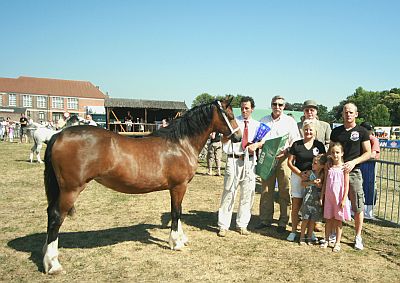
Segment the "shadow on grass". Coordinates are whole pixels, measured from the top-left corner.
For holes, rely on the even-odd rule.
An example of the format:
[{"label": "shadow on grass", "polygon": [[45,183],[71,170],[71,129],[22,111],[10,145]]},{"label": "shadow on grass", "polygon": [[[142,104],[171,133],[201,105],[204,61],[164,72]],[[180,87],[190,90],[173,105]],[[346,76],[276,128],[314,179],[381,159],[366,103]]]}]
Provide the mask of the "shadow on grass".
[{"label": "shadow on grass", "polygon": [[[162,227],[158,225],[141,224],[137,225],[125,227],[120,227],[102,230],[78,232],[65,232],[59,234],[59,248],[72,248],[87,249],[112,245],[128,241],[136,241],[147,244],[154,244],[164,249],[169,248],[166,240],[163,240],[150,236],[149,229],[162,228]],[[8,246],[17,251],[25,252],[31,254],[29,259],[37,265],[39,271],[44,272],[42,264],[42,248],[46,238],[46,233],[36,233],[26,236],[17,238],[8,242]]]},{"label": "shadow on grass", "polygon": [[[192,210],[187,213],[182,215],[182,222],[187,225],[211,232],[216,233],[219,231],[218,224],[218,212]],[[289,235],[289,231],[282,233],[277,233],[277,226],[271,226],[271,227],[259,230],[255,229],[255,228],[260,222],[257,215],[252,215],[251,219],[248,225],[248,229],[253,233],[257,234],[286,241],[286,237]],[[167,228],[171,219],[170,213],[163,213],[161,217],[161,222],[163,227]],[[232,218],[230,229],[234,229],[236,225],[236,219],[237,213],[233,213]]]}]

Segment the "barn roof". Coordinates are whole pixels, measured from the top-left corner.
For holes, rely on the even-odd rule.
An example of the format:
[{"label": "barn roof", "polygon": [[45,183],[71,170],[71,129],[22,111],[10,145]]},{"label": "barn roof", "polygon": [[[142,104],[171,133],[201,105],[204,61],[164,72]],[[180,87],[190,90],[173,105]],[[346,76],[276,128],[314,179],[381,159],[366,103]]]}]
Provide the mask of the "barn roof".
[{"label": "barn roof", "polygon": [[55,96],[75,97],[94,98],[103,99],[106,97],[99,89],[90,82],[86,81],[82,81],[66,80],[56,79],[40,78],[19,76],[17,79],[13,78],[0,78],[0,92],[4,92],[26,94],[48,95]]},{"label": "barn roof", "polygon": [[162,109],[183,110],[187,110],[188,108],[184,102],[176,101],[169,101],[149,100],[137,99],[115,98],[106,98],[104,104],[105,107],[116,107],[127,108]]}]

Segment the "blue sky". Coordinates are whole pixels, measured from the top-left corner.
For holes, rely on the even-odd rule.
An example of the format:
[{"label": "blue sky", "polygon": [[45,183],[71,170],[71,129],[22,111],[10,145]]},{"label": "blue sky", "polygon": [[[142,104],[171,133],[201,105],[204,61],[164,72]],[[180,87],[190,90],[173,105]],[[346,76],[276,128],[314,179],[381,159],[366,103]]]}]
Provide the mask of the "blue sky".
[{"label": "blue sky", "polygon": [[147,0],[143,1],[101,0],[36,1],[6,0],[0,2],[1,19],[0,32],[2,39],[0,57],[0,77],[14,78],[21,76],[90,81],[113,98],[128,98],[185,101],[190,108],[193,98],[204,92],[214,95],[237,94],[253,96],[258,108],[268,107],[272,96],[279,94],[292,103],[312,99],[331,108],[350,95],[360,86],[368,90],[379,91],[400,86],[400,21],[398,17],[400,1],[341,0],[331,1],[290,1],[180,0]]}]

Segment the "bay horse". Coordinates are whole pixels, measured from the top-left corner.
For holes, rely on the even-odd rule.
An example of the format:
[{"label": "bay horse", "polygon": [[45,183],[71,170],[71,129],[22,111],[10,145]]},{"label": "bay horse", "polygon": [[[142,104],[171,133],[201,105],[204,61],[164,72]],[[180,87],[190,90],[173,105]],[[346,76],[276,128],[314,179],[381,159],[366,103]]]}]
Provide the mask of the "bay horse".
[{"label": "bay horse", "polygon": [[181,204],[188,185],[194,176],[198,165],[198,157],[211,132],[219,132],[236,143],[240,141],[242,134],[236,122],[231,105],[232,98],[227,98],[202,105],[193,108],[180,117],[172,121],[166,128],[162,128],[147,137],[139,138],[129,138],[94,126],[80,126],[70,127],[54,135],[48,144],[45,154],[45,162],[44,181],[48,204],[47,212],[48,216],[47,237],[43,248],[44,256],[43,261],[44,269],[47,274],[58,274],[63,270],[58,258],[58,240],[59,230],[66,216],[74,211],[74,204],[78,196],[89,182],[93,180],[116,191],[129,194],[140,194],[163,190],[169,190],[171,199],[171,215],[172,221],[169,239],[169,245],[172,250],[181,250],[188,240],[182,229],[181,220],[182,209]]}]

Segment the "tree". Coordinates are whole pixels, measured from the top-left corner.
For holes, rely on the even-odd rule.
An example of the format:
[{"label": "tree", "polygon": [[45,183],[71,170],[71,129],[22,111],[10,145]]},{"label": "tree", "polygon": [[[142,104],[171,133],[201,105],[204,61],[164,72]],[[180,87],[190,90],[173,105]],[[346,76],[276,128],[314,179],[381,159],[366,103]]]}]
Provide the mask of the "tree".
[{"label": "tree", "polygon": [[399,92],[399,93],[390,93],[383,98],[384,103],[387,107],[389,109],[390,115],[390,120],[392,125],[400,125],[400,94],[400,89],[393,89],[390,91],[394,90]]},{"label": "tree", "polygon": [[215,100],[215,97],[214,97],[207,93],[203,93],[199,95],[193,100],[191,107],[193,107],[198,106],[202,104],[209,103]]},{"label": "tree", "polygon": [[390,91],[373,92],[364,90],[362,87],[358,87],[354,93],[346,98],[346,100],[341,101],[339,105],[332,108],[329,115],[334,119],[330,122],[342,122],[342,111],[344,104],[351,102],[357,106],[358,113],[359,115],[355,122],[359,123],[365,121],[371,122],[373,124],[379,126],[389,126],[396,123],[400,125],[400,95],[393,92],[400,92],[400,89],[393,89]]},{"label": "tree", "polygon": [[382,104],[377,104],[372,110],[369,116],[370,116],[370,120],[367,122],[371,122],[373,125],[384,126],[389,126],[391,125],[389,109],[384,105]]}]

